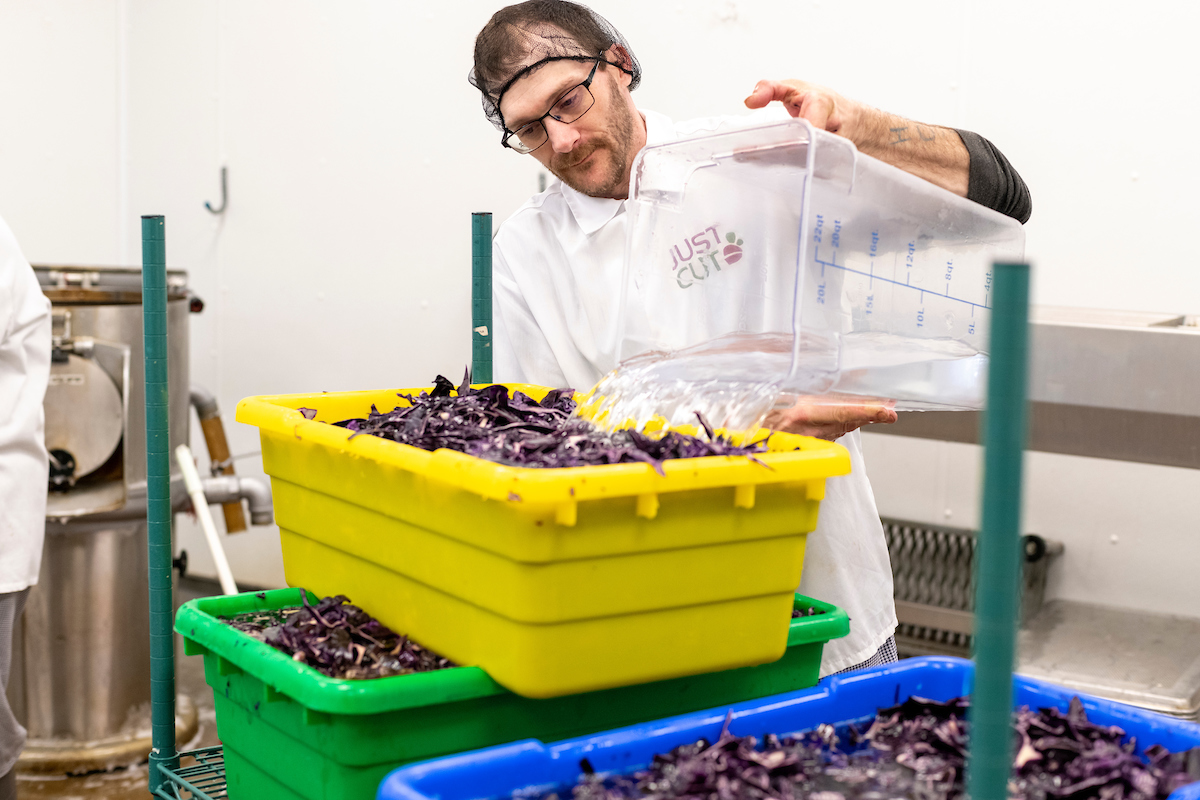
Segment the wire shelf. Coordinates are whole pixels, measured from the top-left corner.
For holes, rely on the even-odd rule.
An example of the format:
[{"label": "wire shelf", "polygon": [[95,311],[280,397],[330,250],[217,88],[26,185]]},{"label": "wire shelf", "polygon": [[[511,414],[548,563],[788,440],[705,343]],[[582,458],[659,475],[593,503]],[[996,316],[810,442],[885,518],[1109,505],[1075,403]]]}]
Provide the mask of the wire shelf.
[{"label": "wire shelf", "polygon": [[218,745],[186,752],[180,754],[181,764],[190,760],[195,762],[183,765],[173,770],[162,765],[158,766],[167,779],[156,791],[155,796],[164,800],[225,800],[228,796],[226,788],[226,778],[222,745]]}]

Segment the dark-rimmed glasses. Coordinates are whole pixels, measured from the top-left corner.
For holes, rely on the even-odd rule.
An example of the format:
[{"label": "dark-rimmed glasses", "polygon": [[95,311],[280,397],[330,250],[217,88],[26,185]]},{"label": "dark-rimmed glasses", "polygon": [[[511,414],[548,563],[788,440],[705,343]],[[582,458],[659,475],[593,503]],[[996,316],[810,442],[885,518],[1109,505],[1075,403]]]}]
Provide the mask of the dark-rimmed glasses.
[{"label": "dark-rimmed glasses", "polygon": [[515,131],[506,130],[502,137],[502,145],[523,154],[531,153],[547,141],[548,134],[543,121],[548,117],[565,124],[573,123],[582,117],[594,104],[594,98],[589,89],[600,63],[605,63],[604,58],[598,58],[586,80],[565,92],[551,107],[549,111],[540,117],[521,126]]}]

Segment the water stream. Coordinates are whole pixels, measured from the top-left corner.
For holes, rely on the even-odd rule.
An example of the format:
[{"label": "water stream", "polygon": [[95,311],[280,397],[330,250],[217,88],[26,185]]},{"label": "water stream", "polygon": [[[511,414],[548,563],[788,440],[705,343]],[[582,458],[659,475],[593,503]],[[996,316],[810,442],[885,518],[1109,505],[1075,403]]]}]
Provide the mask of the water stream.
[{"label": "water stream", "polygon": [[606,428],[631,424],[640,429],[659,416],[669,428],[697,424],[697,411],[714,427],[741,430],[758,428],[771,410],[789,407],[801,397],[808,404],[837,406],[886,403],[898,411],[971,409],[981,407],[986,375],[987,356],[956,340],[921,339],[874,332],[843,335],[805,331],[794,354],[791,334],[732,334],[677,351],[650,351],[625,361],[598,382],[579,411]]}]

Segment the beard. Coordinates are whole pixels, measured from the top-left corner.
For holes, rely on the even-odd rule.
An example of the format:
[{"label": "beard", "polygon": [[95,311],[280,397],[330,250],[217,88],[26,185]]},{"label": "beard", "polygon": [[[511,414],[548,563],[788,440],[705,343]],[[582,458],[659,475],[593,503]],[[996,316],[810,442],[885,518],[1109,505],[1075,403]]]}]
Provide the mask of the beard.
[{"label": "beard", "polygon": [[[608,130],[597,134],[585,145],[565,154],[557,154],[547,166],[552,173],[570,187],[585,195],[605,198],[614,197],[618,189],[629,179],[630,151],[634,134],[633,113],[626,103],[613,103],[611,123]],[[580,165],[587,158],[593,159],[588,164]]]}]

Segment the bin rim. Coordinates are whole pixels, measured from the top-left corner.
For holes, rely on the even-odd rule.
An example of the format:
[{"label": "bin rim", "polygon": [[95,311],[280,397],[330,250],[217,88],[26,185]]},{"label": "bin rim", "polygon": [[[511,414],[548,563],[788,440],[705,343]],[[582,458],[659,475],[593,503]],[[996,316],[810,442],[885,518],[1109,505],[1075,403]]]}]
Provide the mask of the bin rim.
[{"label": "bin rim", "polygon": [[[944,656],[923,656],[825,677],[816,686],[553,742],[531,738],[407,764],[390,773],[381,784],[375,800],[455,800],[478,797],[476,779],[489,779],[489,796],[501,796],[533,786],[549,790],[557,785],[545,780],[558,770],[554,765],[576,765],[585,756],[599,773],[612,772],[623,774],[648,762],[650,755],[702,738],[712,741],[727,725],[737,735],[787,734],[814,729],[822,722],[846,722],[871,701],[871,713],[857,719],[870,719],[879,708],[886,708],[916,694],[911,689],[926,683],[921,696],[940,699],[973,693],[976,666],[971,660]],[[1014,706],[1056,706],[1065,712],[1071,697],[1079,697],[1090,719],[1100,724],[1117,724],[1136,741],[1136,752],[1141,753],[1151,744],[1162,743],[1174,751],[1200,746],[1200,724],[1170,717],[1035,678],[1013,674]],[[1200,781],[1176,789],[1167,800],[1200,800]],[[524,785],[495,786],[511,779]]]},{"label": "bin rim", "polygon": [[[321,445],[335,451],[415,473],[496,501],[552,504],[703,489],[806,482],[847,474],[851,471],[850,455],[843,445],[815,438],[761,429],[739,432],[717,429],[737,443],[766,439],[769,451],[755,457],[723,456],[668,460],[662,463],[663,475],[644,462],[547,469],[509,466],[446,449],[429,451],[370,435],[352,435],[322,414],[321,401],[358,402],[365,406],[387,402],[406,403],[399,395],[431,391],[433,386],[351,392],[250,396],[237,403],[236,421],[259,427],[262,434],[289,435]],[[501,385],[540,400],[550,389],[540,386],[513,383]],[[298,408],[316,408],[316,417],[309,421]],[[696,433],[694,425],[673,428],[684,433]],[[809,495],[820,500],[823,489]]]},{"label": "bin rim", "polygon": [[[270,690],[264,700],[268,702],[272,691],[286,696],[310,710],[333,714],[367,715],[480,698],[509,692],[478,666],[458,666],[435,671],[360,680],[330,678],[274,648],[220,621],[222,616],[302,605],[302,591],[312,605],[320,601],[316,596],[297,587],[194,599],[183,604],[176,615],[175,631],[185,638],[185,653],[192,656],[209,652],[261,681]],[[792,618],[789,628],[787,647],[830,641],[849,634],[849,617],[843,608],[796,593],[792,608],[821,608],[822,614]]]}]

